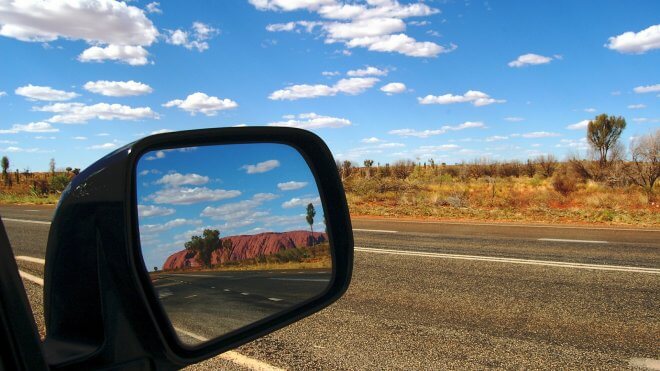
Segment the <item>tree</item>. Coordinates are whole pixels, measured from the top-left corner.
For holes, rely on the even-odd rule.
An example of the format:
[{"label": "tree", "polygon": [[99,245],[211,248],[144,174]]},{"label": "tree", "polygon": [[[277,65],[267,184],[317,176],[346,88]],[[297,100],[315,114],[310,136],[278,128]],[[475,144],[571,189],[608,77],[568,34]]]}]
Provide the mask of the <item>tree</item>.
[{"label": "tree", "polygon": [[536,161],[539,165],[541,169],[543,177],[550,178],[556,170],[558,163],[556,159],[553,155],[549,154],[547,155],[541,155],[537,157]]},{"label": "tree", "polygon": [[365,159],[367,160],[364,160],[364,165],[366,168],[366,177],[369,178],[370,178],[371,174],[371,170],[370,170],[373,165],[374,161],[369,159]]},{"label": "tree", "polygon": [[49,162],[49,170],[51,174],[51,176],[54,176],[55,174],[55,165],[56,167],[55,159],[53,158],[51,158]]},{"label": "tree", "polygon": [[314,207],[312,203],[307,204],[306,213],[306,220],[310,227],[312,235],[312,240],[314,240],[313,233],[313,228],[314,218],[316,214],[315,208]]},{"label": "tree", "polygon": [[642,188],[647,195],[648,202],[651,203],[655,201],[654,186],[660,175],[660,129],[656,129],[653,133],[637,138],[631,142],[630,147],[631,158],[632,160],[626,172],[631,181]]},{"label": "tree", "polygon": [[620,136],[626,125],[626,120],[622,117],[609,116],[605,114],[597,115],[594,120],[589,121],[587,131],[587,139],[593,150],[597,153],[599,166],[601,171],[606,167],[609,159],[608,156],[613,149],[616,149]]},{"label": "tree", "polygon": [[352,169],[352,165],[351,161],[347,160],[345,160],[341,165],[341,180],[343,181],[351,175]]},{"label": "tree", "polygon": [[0,165],[2,168],[2,177],[4,181],[5,185],[9,185],[11,181],[11,180],[8,175],[7,171],[9,167],[10,163],[8,157],[4,155],[0,161]]},{"label": "tree", "polygon": [[186,250],[195,253],[195,257],[199,264],[207,268],[211,268],[211,260],[212,254],[220,245],[219,231],[217,230],[204,229],[202,236],[192,236],[190,241],[186,242],[184,246]]},{"label": "tree", "polygon": [[224,240],[223,238],[221,245],[223,252],[223,262],[226,262],[230,260],[233,252],[233,243],[230,239],[226,238]]}]

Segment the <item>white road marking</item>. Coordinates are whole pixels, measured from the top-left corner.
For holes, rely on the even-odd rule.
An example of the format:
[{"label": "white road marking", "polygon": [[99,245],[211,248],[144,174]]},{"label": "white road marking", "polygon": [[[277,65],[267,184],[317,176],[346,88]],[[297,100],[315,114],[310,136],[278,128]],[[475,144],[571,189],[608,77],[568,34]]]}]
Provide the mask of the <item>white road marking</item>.
[{"label": "white road marking", "polygon": [[226,289],[226,288],[222,290],[225,292],[231,292],[231,290],[230,289]]},{"label": "white road marking", "polygon": [[272,297],[267,299],[273,301],[278,302],[283,300],[283,299]]},{"label": "white road marking", "polygon": [[27,212],[38,212],[41,210],[31,209],[27,209],[23,211]]},{"label": "white road marking", "polygon": [[[245,367],[251,370],[266,371],[284,371],[284,370],[276,367],[264,362],[251,358],[245,356],[235,351],[227,351],[227,352],[220,354],[219,357],[237,364],[238,365]],[[210,339],[175,326],[175,331],[192,338],[201,342],[208,342]]]},{"label": "white road marking", "polygon": [[189,298],[193,298],[197,296],[198,295],[194,294],[186,297],[183,297],[187,299]]},{"label": "white road marking", "polygon": [[27,256],[16,256],[15,259],[29,262],[36,263],[44,265],[45,263],[45,259]]},{"label": "white road marking", "polygon": [[520,264],[546,266],[568,268],[628,272],[639,273],[660,274],[660,269],[628,266],[603,265],[566,262],[524,259],[469,255],[451,254],[426,252],[408,251],[359,247],[355,247],[355,251],[363,252],[384,254],[412,256],[451,259],[481,261]]},{"label": "white road marking", "polygon": [[44,284],[44,282],[42,278],[38,277],[33,275],[19,270],[19,275],[23,278],[39,285],[43,286]]},{"label": "white road marking", "polygon": [[606,244],[609,242],[607,241],[588,240],[584,240],[564,239],[542,238],[538,239],[538,241],[560,242],[583,243],[602,244]]},{"label": "white road marking", "polygon": [[166,297],[171,296],[174,294],[168,289],[162,289],[164,290],[159,290],[158,297],[159,295],[159,299],[165,298]]},{"label": "white road marking", "polygon": [[[589,227],[575,226],[547,225],[525,224],[501,223],[491,223],[455,222],[433,221],[400,220],[385,219],[366,219],[365,222],[405,223],[451,225],[476,226],[510,227],[531,228],[542,228],[565,229],[603,230],[614,231],[624,231],[647,232],[660,232],[660,229],[625,228],[613,227]],[[356,218],[355,220],[360,220]]]},{"label": "white road marking", "polygon": [[6,218],[2,218],[3,223],[4,222],[8,221],[11,222],[16,222],[29,223],[38,224],[49,225],[52,223],[50,222],[44,221],[30,220],[22,219]]},{"label": "white road marking", "polygon": [[369,229],[365,229],[353,228],[353,231],[369,232],[378,233],[392,233],[390,234],[398,233],[398,231],[388,230]]},{"label": "white road marking", "polygon": [[250,295],[248,292],[243,292],[240,294],[246,296]]},{"label": "white road marking", "polygon": [[291,281],[299,281],[318,282],[327,282],[331,279],[315,279],[309,278],[311,279],[303,278],[267,278],[271,280]]},{"label": "white road marking", "polygon": [[660,370],[660,360],[656,359],[648,358],[632,358],[629,360],[629,364],[631,367],[642,368],[652,370]]}]

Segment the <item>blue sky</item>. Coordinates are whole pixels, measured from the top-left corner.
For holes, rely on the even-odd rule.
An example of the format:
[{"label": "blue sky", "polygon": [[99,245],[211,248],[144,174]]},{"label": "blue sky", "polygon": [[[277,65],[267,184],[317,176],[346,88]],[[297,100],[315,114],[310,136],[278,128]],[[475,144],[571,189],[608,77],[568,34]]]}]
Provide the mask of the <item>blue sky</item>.
[{"label": "blue sky", "polygon": [[177,150],[156,151],[147,153],[139,160],[137,168],[137,184],[138,214],[143,254],[147,267],[161,266],[168,256],[183,249],[183,245],[194,235],[201,235],[204,229],[217,229],[224,236],[310,229],[306,219],[306,207],[310,202],[315,206],[314,231],[324,232],[323,210],[314,177],[301,155],[291,147],[279,144],[237,144],[231,145],[185,148]]},{"label": "blue sky", "polygon": [[622,141],[660,128],[660,4],[656,1],[558,1],[548,2],[271,0],[166,2],[94,0],[55,0],[48,2],[0,3],[0,120],[0,155],[9,155],[12,169],[47,170],[49,159],[55,157],[58,167],[85,167],[114,148],[159,131],[243,125],[283,125],[311,129],[325,139],[337,158],[360,162],[367,158],[383,163],[405,158],[451,163],[485,157],[495,160],[520,159],[551,153],[561,158],[576,151],[585,152],[585,121],[602,112],[626,117],[628,124]]}]

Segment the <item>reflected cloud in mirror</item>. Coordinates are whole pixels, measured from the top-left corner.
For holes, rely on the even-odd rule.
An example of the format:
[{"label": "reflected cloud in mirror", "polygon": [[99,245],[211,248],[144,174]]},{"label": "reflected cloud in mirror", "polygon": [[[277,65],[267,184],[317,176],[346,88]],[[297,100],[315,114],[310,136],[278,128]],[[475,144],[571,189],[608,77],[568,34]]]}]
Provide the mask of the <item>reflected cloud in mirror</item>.
[{"label": "reflected cloud in mirror", "polygon": [[155,151],[144,154],[137,164],[136,185],[141,251],[157,296],[182,342],[187,345],[195,345],[239,329],[297,306],[322,294],[329,285],[332,274],[332,254],[325,228],[324,214],[317,186],[312,173],[302,156],[293,147],[272,143],[205,146]]}]

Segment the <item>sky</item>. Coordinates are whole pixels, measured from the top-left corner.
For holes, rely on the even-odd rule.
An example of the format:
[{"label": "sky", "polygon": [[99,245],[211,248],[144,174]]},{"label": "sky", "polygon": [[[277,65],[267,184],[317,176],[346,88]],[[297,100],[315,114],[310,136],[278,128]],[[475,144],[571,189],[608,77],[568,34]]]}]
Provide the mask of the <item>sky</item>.
[{"label": "sky", "polygon": [[625,116],[628,126],[622,137],[623,143],[660,127],[660,1],[495,1],[293,0],[177,1],[171,2],[94,0],[0,1],[0,154],[10,157],[10,169],[44,171],[53,157],[58,167],[85,168],[111,150],[153,133],[200,128],[263,125],[298,127],[314,131],[326,141],[337,159],[361,163],[366,158],[382,164],[404,159],[453,163],[481,158],[502,161],[552,154],[561,159],[569,154],[586,152],[586,123],[600,113]]},{"label": "sky", "polygon": [[302,156],[294,148],[281,144],[259,143],[194,147],[171,150],[148,152],[138,160],[136,189],[138,204],[138,216],[142,251],[146,266],[150,269],[155,266],[160,268],[171,254],[182,250],[193,235],[201,236],[204,229],[218,229],[221,238],[234,235],[301,230],[311,230],[306,218],[306,205],[313,203],[316,213],[313,224],[315,232],[323,232],[325,228],[321,201],[314,177]]}]

